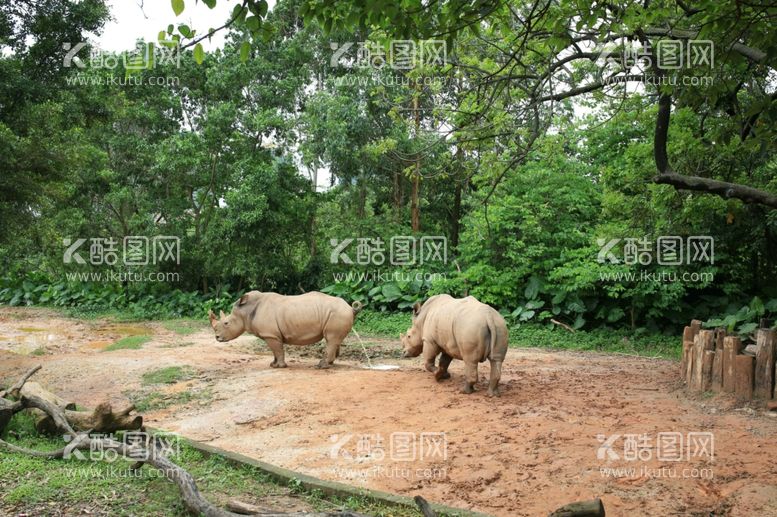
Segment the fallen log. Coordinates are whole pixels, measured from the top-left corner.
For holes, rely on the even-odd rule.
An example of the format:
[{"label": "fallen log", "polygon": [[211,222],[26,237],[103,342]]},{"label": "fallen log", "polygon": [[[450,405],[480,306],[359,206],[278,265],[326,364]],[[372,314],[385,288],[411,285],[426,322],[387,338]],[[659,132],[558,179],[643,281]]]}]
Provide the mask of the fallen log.
[{"label": "fallen log", "polygon": [[418,495],[414,497],[414,501],[419,508],[423,516],[424,517],[437,517],[436,512],[432,509],[430,505],[422,496]]},{"label": "fallen log", "polygon": [[19,393],[21,389],[25,384],[29,378],[43,367],[39,365],[30,370],[24,375],[10,388],[8,390],[0,391],[0,398],[6,398],[10,397],[15,398],[19,398]]},{"label": "fallen log", "polygon": [[598,498],[593,500],[570,503],[550,513],[548,517],[605,517],[605,510],[601,499]]},{"label": "fallen log", "polygon": [[[143,424],[143,416],[129,414],[136,409],[133,404],[114,413],[110,403],[102,403],[91,411],[65,411],[65,417],[75,431],[91,431],[97,433],[111,433],[121,430],[140,430]],[[46,415],[35,423],[39,433],[52,434],[58,430],[53,426],[51,418]]]},{"label": "fallen log", "polygon": [[[64,414],[71,427],[76,431],[91,431],[97,433],[110,433],[121,430],[137,430],[142,427],[143,419],[141,415],[129,415],[135,408],[132,404],[116,412],[113,411],[111,404],[105,402],[100,404],[94,409],[77,410],[76,404],[49,391],[36,382],[28,382],[17,391],[21,397],[35,397],[48,402],[64,410]],[[46,412],[39,410],[32,411],[36,416],[36,429],[39,433],[48,434],[54,434],[60,431],[59,426],[55,425],[51,418]]]},{"label": "fallen log", "polygon": [[3,398],[0,398],[0,434],[1,434],[10,421],[14,414],[24,409],[23,405],[19,402],[13,402]]}]

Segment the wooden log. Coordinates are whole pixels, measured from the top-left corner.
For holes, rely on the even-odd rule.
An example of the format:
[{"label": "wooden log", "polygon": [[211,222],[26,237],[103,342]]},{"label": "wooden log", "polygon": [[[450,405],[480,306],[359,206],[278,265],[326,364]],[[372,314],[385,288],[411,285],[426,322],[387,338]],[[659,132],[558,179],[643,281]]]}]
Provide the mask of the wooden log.
[{"label": "wooden log", "polygon": [[719,392],[722,390],[723,368],[723,356],[724,354],[723,345],[726,334],[725,329],[721,328],[716,329],[715,342],[715,354],[713,360],[710,389],[714,392]]},{"label": "wooden log", "polygon": [[436,512],[432,509],[430,505],[422,496],[418,495],[414,497],[414,501],[419,508],[423,517],[437,517]]},{"label": "wooden log", "polygon": [[[698,392],[703,391],[704,385],[704,360],[705,352],[713,350],[714,344],[714,333],[710,330],[701,330],[695,339],[693,350],[693,364],[692,377],[690,385],[691,390]],[[710,365],[710,374],[711,372],[711,363]]]},{"label": "wooden log", "polygon": [[0,434],[2,434],[8,424],[15,413],[16,413],[23,409],[21,402],[13,402],[3,398],[0,398]]},{"label": "wooden log", "polygon": [[[115,413],[109,403],[101,403],[94,410],[82,411],[65,411],[65,418],[75,431],[89,431],[103,433],[111,433],[121,430],[140,430],[144,419],[139,415],[129,415],[135,408],[131,405]],[[51,418],[47,415],[36,422],[36,428],[40,433],[53,434],[58,431]]]},{"label": "wooden log", "polygon": [[598,498],[593,500],[577,502],[568,504],[550,513],[548,517],[605,517],[605,511],[601,499]]},{"label": "wooden log", "polygon": [[723,372],[723,391],[729,393],[734,393],[735,389],[735,385],[734,381],[735,377],[734,373],[735,363],[735,358],[741,349],[742,347],[741,340],[735,336],[726,336],[724,339],[724,345],[723,364],[722,368]]},{"label": "wooden log", "polygon": [[770,329],[759,329],[757,332],[757,348],[755,361],[754,382],[754,397],[769,400],[773,397],[774,385],[775,357],[777,354],[777,332]]},{"label": "wooden log", "polygon": [[754,359],[753,357],[745,355],[737,355],[734,360],[735,394],[739,400],[751,400],[753,396]]},{"label": "wooden log", "polygon": [[19,398],[20,394],[20,391],[27,381],[33,375],[43,367],[39,365],[30,370],[24,375],[9,389],[4,391],[0,391],[0,398],[6,398],[10,397],[15,398]]},{"label": "wooden log", "polygon": [[74,402],[66,400],[42,387],[38,382],[28,382],[21,388],[20,395],[29,397],[34,396],[47,401],[64,410],[76,410],[76,405]]},{"label": "wooden log", "polygon": [[704,350],[703,362],[702,383],[701,391],[705,392],[710,390],[712,385],[712,373],[713,369],[714,359],[717,354],[714,350]]}]

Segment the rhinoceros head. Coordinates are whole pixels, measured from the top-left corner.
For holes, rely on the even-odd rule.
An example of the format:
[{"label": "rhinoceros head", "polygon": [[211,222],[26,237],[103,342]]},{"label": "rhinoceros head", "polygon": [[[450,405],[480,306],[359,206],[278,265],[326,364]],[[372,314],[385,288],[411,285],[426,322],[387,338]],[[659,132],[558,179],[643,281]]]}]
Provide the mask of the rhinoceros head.
[{"label": "rhinoceros head", "polygon": [[420,355],[423,349],[423,342],[421,336],[421,332],[414,327],[410,327],[406,334],[400,334],[400,338],[403,348],[403,357],[409,358],[410,357],[416,357]]},{"label": "rhinoceros head", "polygon": [[243,319],[237,315],[234,314],[226,315],[222,310],[218,319],[212,310],[209,313],[210,323],[215,333],[216,340],[220,342],[224,342],[232,340],[241,335],[244,331],[244,326]]}]

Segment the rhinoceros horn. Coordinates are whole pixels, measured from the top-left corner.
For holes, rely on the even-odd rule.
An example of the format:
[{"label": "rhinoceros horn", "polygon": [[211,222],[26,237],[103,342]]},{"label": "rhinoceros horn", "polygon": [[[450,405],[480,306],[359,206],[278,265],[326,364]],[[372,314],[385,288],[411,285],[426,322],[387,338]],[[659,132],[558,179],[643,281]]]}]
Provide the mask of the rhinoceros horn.
[{"label": "rhinoceros horn", "polygon": [[226,316],[223,310],[222,311],[221,309],[219,318],[222,320],[226,318]]}]

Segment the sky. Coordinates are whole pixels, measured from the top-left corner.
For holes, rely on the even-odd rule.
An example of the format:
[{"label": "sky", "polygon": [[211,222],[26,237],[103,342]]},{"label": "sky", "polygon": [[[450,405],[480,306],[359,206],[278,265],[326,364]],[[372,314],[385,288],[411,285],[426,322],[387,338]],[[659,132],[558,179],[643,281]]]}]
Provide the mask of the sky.
[{"label": "sky", "polygon": [[[202,2],[196,3],[192,0],[186,0],[186,7],[180,16],[175,16],[169,0],[108,0],[113,20],[106,24],[101,34],[95,38],[98,47],[103,50],[120,52],[134,48],[136,40],[140,38],[150,41],[156,41],[158,33],[172,23],[176,25],[184,23],[202,35],[210,28],[217,28],[226,22],[236,1],[219,0],[214,9],[210,9]],[[224,31],[220,31],[213,36],[212,41],[203,40],[203,47],[207,52],[224,46]]]}]

